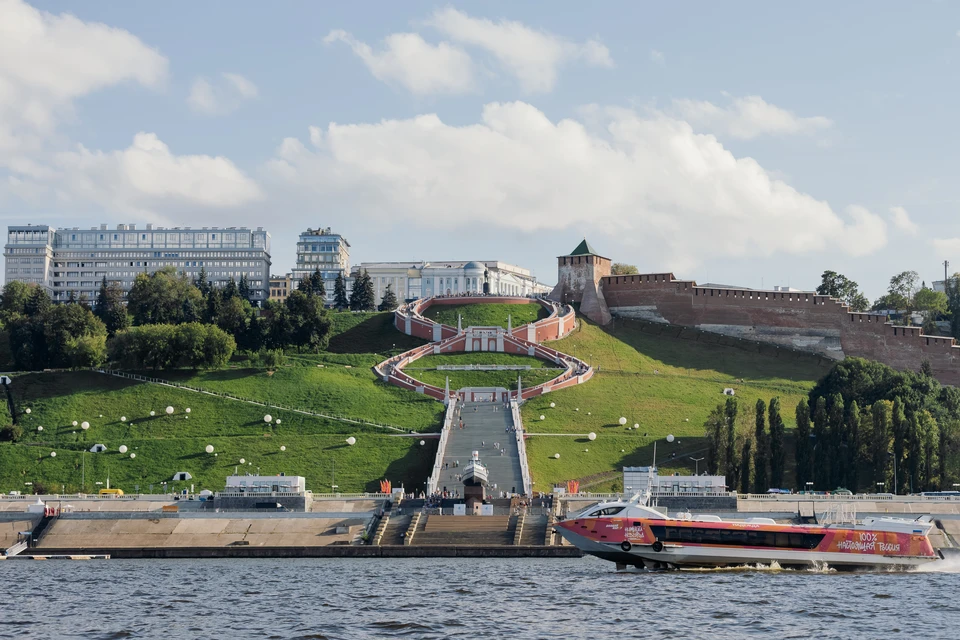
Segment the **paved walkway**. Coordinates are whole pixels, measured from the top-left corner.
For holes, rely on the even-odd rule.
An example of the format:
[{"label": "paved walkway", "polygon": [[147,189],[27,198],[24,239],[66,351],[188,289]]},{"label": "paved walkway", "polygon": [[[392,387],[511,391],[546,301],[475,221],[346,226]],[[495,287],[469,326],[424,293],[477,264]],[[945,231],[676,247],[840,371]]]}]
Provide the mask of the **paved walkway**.
[{"label": "paved walkway", "polygon": [[[489,483],[488,494],[497,498],[500,491],[523,493],[523,483],[518,449],[514,433],[506,430],[514,427],[511,412],[501,403],[488,403],[464,403],[461,415],[465,429],[459,429],[459,421],[455,422],[450,434],[443,462],[447,463],[449,468],[443,471],[438,487],[440,491],[462,491],[463,484],[456,479],[470,459],[472,451],[479,451],[481,462],[489,469]],[[495,448],[494,443],[499,443],[500,448]],[[459,468],[453,465],[459,460]]]}]

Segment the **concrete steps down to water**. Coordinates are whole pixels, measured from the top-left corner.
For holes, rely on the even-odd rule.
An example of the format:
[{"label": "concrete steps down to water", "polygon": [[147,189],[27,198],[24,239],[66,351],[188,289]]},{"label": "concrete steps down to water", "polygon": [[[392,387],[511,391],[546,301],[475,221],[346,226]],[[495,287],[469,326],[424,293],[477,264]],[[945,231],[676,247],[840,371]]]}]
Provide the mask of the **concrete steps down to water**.
[{"label": "concrete steps down to water", "polygon": [[456,477],[461,474],[473,451],[478,451],[482,462],[489,470],[489,485],[487,493],[493,497],[499,496],[500,491],[518,493],[523,491],[522,475],[518,448],[513,430],[514,426],[511,411],[498,402],[463,403],[459,419],[463,421],[465,428],[459,429],[459,420],[454,421],[443,460],[449,466],[442,473],[438,487],[440,491],[462,491],[463,485]]},{"label": "concrete steps down to water", "polygon": [[453,545],[487,546],[504,545],[512,545],[518,518],[513,516],[428,516],[423,518],[418,526],[413,539],[413,545],[419,546],[424,545],[434,546]]}]

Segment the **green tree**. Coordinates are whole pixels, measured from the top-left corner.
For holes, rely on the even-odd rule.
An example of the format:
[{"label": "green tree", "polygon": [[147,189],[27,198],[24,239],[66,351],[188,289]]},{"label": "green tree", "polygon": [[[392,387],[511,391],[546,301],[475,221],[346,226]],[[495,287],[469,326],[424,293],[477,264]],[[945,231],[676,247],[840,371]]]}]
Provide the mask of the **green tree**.
[{"label": "green tree", "polygon": [[636,266],[624,263],[617,262],[612,264],[611,269],[611,275],[634,275],[639,273]]},{"label": "green tree", "polygon": [[289,344],[301,348],[316,351],[326,348],[332,323],[320,297],[312,295],[307,295],[300,291],[293,291],[285,301],[286,315],[290,324],[290,329],[288,334]]},{"label": "green tree", "polygon": [[323,299],[326,297],[326,292],[324,280],[319,268],[316,268],[313,274],[310,275],[312,286],[313,294]]},{"label": "green tree", "polygon": [[747,436],[743,441],[740,458],[741,462],[740,473],[740,486],[739,491],[744,494],[750,494],[751,478],[751,454],[752,440]]},{"label": "green tree", "polygon": [[37,286],[14,280],[6,283],[0,296],[0,311],[4,315],[8,317],[15,314],[22,315],[26,314],[26,306],[34,290]]},{"label": "green tree", "polygon": [[199,290],[203,298],[206,298],[209,294],[212,288],[208,275],[204,267],[201,267],[201,270],[193,281],[193,285]]},{"label": "green tree", "polygon": [[[895,488],[895,493],[900,493],[909,483],[908,477],[904,470],[909,443],[910,431],[910,420],[906,414],[903,402],[898,396],[893,403],[890,427],[892,438],[892,449],[895,461],[895,466],[900,472],[895,475],[898,484]],[[911,416],[914,411],[910,410]]]},{"label": "green tree", "polygon": [[845,432],[846,426],[844,401],[842,395],[838,393],[832,396],[829,403],[828,420],[828,436],[826,447],[825,458],[829,466],[829,489],[839,488],[844,476],[844,452],[846,436]]},{"label": "green tree", "polygon": [[338,274],[334,284],[334,307],[339,310],[343,310],[349,307],[350,302],[347,296],[345,281],[342,272],[338,272]]},{"label": "green tree", "polygon": [[249,301],[251,297],[251,290],[247,276],[245,273],[243,273],[238,284],[238,292],[240,297],[244,300]]},{"label": "green tree", "polygon": [[740,474],[739,473],[739,462],[737,458],[738,452],[736,446],[736,425],[738,413],[738,405],[735,397],[727,397],[724,412],[726,432],[726,436],[724,454],[724,465],[726,480],[726,484],[729,490],[735,490],[739,485]]},{"label": "green tree", "polygon": [[870,450],[874,475],[873,479],[875,484],[879,483],[891,487],[889,471],[891,459],[888,454],[891,436],[890,417],[890,410],[891,404],[887,401],[881,400],[872,405],[871,410],[873,421],[873,432]]},{"label": "green tree", "polygon": [[945,281],[945,293],[947,300],[947,306],[950,316],[951,335],[955,338],[960,339],[960,273],[956,273]]},{"label": "green tree", "polygon": [[893,309],[904,312],[902,323],[909,326],[911,320],[911,315],[914,308],[914,297],[918,289],[917,284],[919,277],[916,271],[904,271],[892,277],[889,284],[887,297],[887,304]]},{"label": "green tree", "polygon": [[372,281],[367,271],[365,270],[358,275],[354,282],[353,290],[350,297],[350,309],[354,311],[373,311],[376,309],[375,302],[375,293]]},{"label": "green tree", "polygon": [[39,286],[33,288],[29,297],[24,306],[24,313],[30,317],[42,315],[51,308],[52,303],[48,294],[44,288]]},{"label": "green tree", "polygon": [[179,273],[172,267],[165,267],[151,274],[142,273],[137,275],[128,296],[128,310],[133,317],[134,323],[138,325],[151,324],[177,324],[184,321],[183,313],[186,299],[191,299],[198,308],[202,300],[202,295],[185,274]]},{"label": "green tree", "polygon": [[785,432],[785,426],[781,414],[781,406],[779,397],[773,397],[770,402],[768,410],[769,414],[769,453],[771,470],[770,477],[770,484],[776,488],[784,487],[784,471],[786,463]]},{"label": "green tree", "polygon": [[726,423],[724,405],[720,402],[711,412],[704,424],[705,434],[707,442],[707,470],[710,475],[719,475],[723,473],[722,460],[723,435]]},{"label": "green tree", "polygon": [[798,489],[805,489],[807,482],[812,481],[812,455],[810,439],[811,432],[809,406],[806,399],[801,399],[798,403],[796,409],[796,450],[795,454],[796,464],[796,483]]},{"label": "green tree", "polygon": [[948,311],[948,298],[946,294],[942,292],[937,292],[923,286],[914,296],[914,305],[915,309],[923,314],[923,332],[928,335],[936,335],[936,320]]},{"label": "green tree", "polygon": [[859,468],[862,462],[861,447],[861,426],[862,420],[858,404],[855,400],[850,403],[846,418],[846,446],[843,450],[844,454],[842,469],[844,476],[842,481],[845,487],[855,493],[859,492],[860,488],[859,475]]},{"label": "green tree", "polygon": [[813,423],[812,433],[814,441],[811,453],[813,481],[816,490],[825,490],[829,488],[829,464],[827,460],[826,448],[828,447],[829,421],[825,397],[816,398],[812,419]]},{"label": "green tree", "polygon": [[767,472],[769,465],[768,455],[770,450],[769,441],[766,430],[766,405],[762,399],[758,399],[755,408],[755,429],[754,438],[755,442],[754,465],[754,493],[765,493],[770,487]]},{"label": "green tree", "polygon": [[246,299],[242,298],[238,295],[226,299],[222,304],[215,320],[215,324],[222,329],[233,336],[238,339],[246,332],[248,319],[251,312],[251,305]]},{"label": "green tree", "polygon": [[240,296],[239,290],[237,283],[233,277],[231,277],[221,291],[221,296],[224,301]]},{"label": "green tree", "polygon": [[109,336],[128,327],[130,323],[126,308],[123,302],[123,289],[117,281],[108,283],[104,275],[97,295],[94,313],[105,325]]},{"label": "green tree", "polygon": [[869,306],[869,301],[860,291],[857,283],[834,271],[826,270],[821,277],[821,283],[815,291],[820,295],[827,295],[840,300],[849,306],[852,311],[865,311]]},{"label": "green tree", "polygon": [[391,311],[397,308],[398,304],[397,298],[392,289],[392,285],[387,284],[379,307],[379,311]]}]

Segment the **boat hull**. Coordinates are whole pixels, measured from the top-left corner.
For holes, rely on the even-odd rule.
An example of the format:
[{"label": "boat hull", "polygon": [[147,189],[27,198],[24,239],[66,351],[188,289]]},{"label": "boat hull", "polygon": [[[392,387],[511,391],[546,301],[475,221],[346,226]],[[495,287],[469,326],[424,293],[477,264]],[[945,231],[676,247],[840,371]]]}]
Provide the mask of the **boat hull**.
[{"label": "boat hull", "polygon": [[600,540],[589,533],[585,535],[565,521],[557,524],[557,530],[566,540],[586,553],[616,563],[619,568],[634,567],[651,569],[715,568],[778,564],[781,568],[807,568],[825,565],[840,570],[906,570],[937,560],[941,557],[933,552],[907,556],[812,549],[807,550],[770,548],[726,547],[710,545],[663,543],[650,538],[642,542],[632,542],[624,539]]}]

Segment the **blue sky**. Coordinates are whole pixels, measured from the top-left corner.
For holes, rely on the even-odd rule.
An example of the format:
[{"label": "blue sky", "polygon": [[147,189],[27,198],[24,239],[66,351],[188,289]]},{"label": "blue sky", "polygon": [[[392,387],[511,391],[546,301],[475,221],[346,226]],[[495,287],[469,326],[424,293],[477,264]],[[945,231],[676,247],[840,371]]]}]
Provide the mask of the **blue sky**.
[{"label": "blue sky", "polygon": [[291,269],[297,232],[308,226],[329,225],[349,237],[353,260],[500,259],[532,268],[547,283],[555,280],[555,259],[586,236],[599,252],[647,271],[674,271],[679,277],[749,286],[815,287],[824,268],[838,270],[858,281],[871,299],[882,293],[891,274],[913,268],[928,282],[942,277],[944,258],[960,268],[960,242],[956,74],[960,63],[960,4],[945,2],[810,2],[801,10],[783,3],[451,3],[286,3],[268,8],[261,3],[79,3],[0,0],[0,221],[75,226],[125,222],[201,226],[246,224],[271,230],[275,273]]}]

